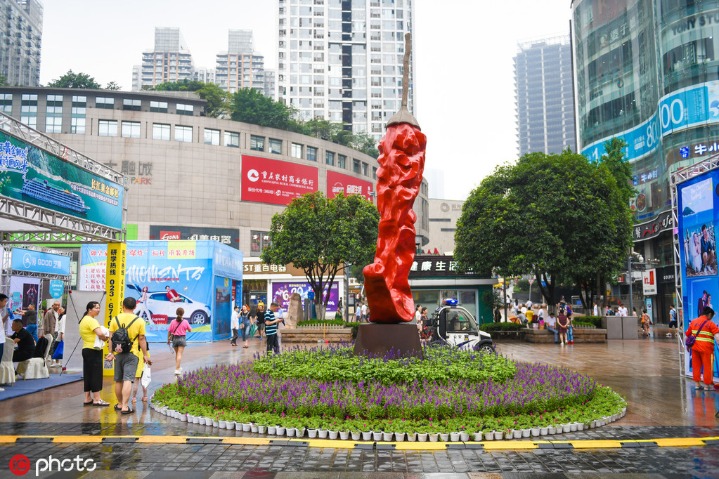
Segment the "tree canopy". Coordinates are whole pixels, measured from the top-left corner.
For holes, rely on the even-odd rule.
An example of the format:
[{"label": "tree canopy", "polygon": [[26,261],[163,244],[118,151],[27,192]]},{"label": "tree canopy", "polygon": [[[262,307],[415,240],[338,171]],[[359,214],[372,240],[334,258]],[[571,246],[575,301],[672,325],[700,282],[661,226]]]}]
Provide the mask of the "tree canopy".
[{"label": "tree canopy", "polygon": [[167,82],[159,84],[149,90],[160,91],[188,91],[197,93],[202,99],[207,100],[206,115],[212,117],[218,117],[227,115],[229,111],[229,95],[216,84],[197,81],[182,80],[177,82]]},{"label": "tree canopy", "polygon": [[562,282],[572,282],[591,294],[600,278],[608,278],[621,269],[631,240],[632,221],[624,185],[620,186],[616,180],[624,177],[621,156],[608,161],[604,158],[597,163],[591,163],[582,155],[566,150],[558,155],[531,153],[524,156],[514,165],[500,166],[469,195],[457,224],[455,255],[460,267],[488,274],[494,271],[503,275],[534,274],[541,291],[548,304],[555,304],[554,287]]},{"label": "tree canopy", "polygon": [[47,87],[60,88],[93,89],[102,89],[101,85],[92,77],[88,74],[79,72],[80,73],[75,73],[71,70],[67,70],[69,71],[59,78],[48,83]]},{"label": "tree canopy", "polygon": [[261,256],[262,261],[269,264],[291,264],[303,270],[317,298],[321,298],[322,304],[326,309],[330,294],[330,286],[339,272],[348,264],[368,264],[372,262],[376,247],[379,218],[379,214],[374,204],[359,195],[340,195],[328,200],[321,192],[314,192],[294,199],[284,211],[273,216],[269,235],[271,243],[263,252]]}]

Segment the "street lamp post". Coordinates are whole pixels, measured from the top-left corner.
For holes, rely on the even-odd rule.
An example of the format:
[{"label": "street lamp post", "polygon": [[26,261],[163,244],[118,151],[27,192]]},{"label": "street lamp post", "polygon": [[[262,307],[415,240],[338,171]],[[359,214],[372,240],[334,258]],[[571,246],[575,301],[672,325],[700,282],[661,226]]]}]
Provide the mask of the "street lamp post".
[{"label": "street lamp post", "polygon": [[632,260],[633,258],[631,254],[628,257],[628,270],[629,292],[629,314],[633,314],[633,289],[632,266]]}]

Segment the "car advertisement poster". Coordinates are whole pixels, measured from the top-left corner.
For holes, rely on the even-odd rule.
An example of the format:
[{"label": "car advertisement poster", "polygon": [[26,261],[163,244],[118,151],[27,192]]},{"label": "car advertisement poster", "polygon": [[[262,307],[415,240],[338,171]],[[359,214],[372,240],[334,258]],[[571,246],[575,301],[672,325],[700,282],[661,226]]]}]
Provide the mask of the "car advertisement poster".
[{"label": "car advertisement poster", "polygon": [[68,161],[64,160],[33,145],[8,135],[0,130],[0,172],[3,178],[0,182],[0,195],[99,224],[118,230],[122,229],[122,210],[124,189],[121,185],[94,174]]},{"label": "car advertisement poster", "polygon": [[328,170],[327,173],[327,198],[334,198],[338,193],[343,193],[347,196],[353,194],[358,194],[364,196],[367,200],[372,201],[372,197],[374,193],[374,187],[372,182],[359,179],[343,174]]},{"label": "car advertisement poster", "polygon": [[[185,318],[191,323],[192,332],[187,335],[188,341],[210,341],[228,333],[229,317],[224,318],[213,328],[215,320],[213,295],[221,299],[220,305],[224,305],[229,291],[224,285],[229,280],[215,276],[215,271],[241,280],[242,254],[230,247],[207,241],[132,241],[127,243],[127,262],[125,296],[135,297],[138,302],[135,313],[145,320],[148,340],[152,342],[166,342],[169,325],[176,316],[176,308],[183,308]],[[105,245],[82,245],[79,290],[103,291],[107,250]]]},{"label": "car advertisement poster", "polygon": [[[699,316],[704,306],[709,306],[716,310],[717,306],[713,305],[713,299],[719,298],[719,281],[717,281],[716,230],[719,223],[719,210],[717,200],[719,193],[719,168],[690,179],[677,185],[678,207],[678,224],[677,233],[679,238],[681,265],[683,304],[683,321],[685,329],[691,321]],[[714,364],[714,378],[719,380],[719,346],[715,345]],[[691,370],[690,355],[686,355],[688,375]],[[715,315],[713,322],[719,322],[719,318]]]},{"label": "car advertisement poster", "polygon": [[[305,302],[308,298],[308,294],[311,290],[309,282],[293,281],[291,282],[273,282],[271,287],[272,289],[272,301],[277,303],[283,311],[288,312],[291,295],[297,292],[302,299],[303,309],[305,306]],[[335,281],[331,284],[330,294],[330,298],[328,302],[326,312],[329,313],[336,313],[339,299],[339,283]],[[327,290],[326,286],[323,298]],[[319,301],[319,297],[315,300]]]},{"label": "car advertisement poster", "polygon": [[295,198],[307,193],[318,191],[318,169],[314,167],[301,165],[295,163],[256,157],[248,155],[242,155],[242,170],[241,197],[242,201],[259,202],[280,205],[287,205]]}]

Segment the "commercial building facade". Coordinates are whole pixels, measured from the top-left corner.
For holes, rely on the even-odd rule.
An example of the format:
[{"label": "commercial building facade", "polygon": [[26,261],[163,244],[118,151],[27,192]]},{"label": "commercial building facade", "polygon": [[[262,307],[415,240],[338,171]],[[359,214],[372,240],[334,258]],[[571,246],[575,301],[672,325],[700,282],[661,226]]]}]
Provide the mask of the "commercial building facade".
[{"label": "commercial building facade", "polygon": [[572,5],[572,34],[579,150],[591,159],[597,160],[604,152],[604,142],[616,137],[626,141],[625,155],[632,167],[637,195],[631,203],[637,217],[633,235],[636,249],[643,257],[657,262],[658,292],[646,305],[660,312],[654,315],[665,322],[669,304],[674,304],[674,260],[670,188],[669,179],[673,172],[701,161],[719,150],[719,1],[663,0],[573,0]]},{"label": "commercial building facade", "polygon": [[[340,122],[354,133],[366,133],[378,139],[382,136],[386,122],[401,106],[405,33],[412,33],[414,13],[413,0],[279,0],[279,40],[277,82],[279,98],[297,110],[302,120],[320,118],[333,122]],[[413,62],[411,58],[408,91],[408,109],[414,111]]]},{"label": "commercial building facade", "polygon": [[41,57],[43,10],[42,3],[38,0],[0,0],[0,73],[9,85],[39,86]]},{"label": "commercial building facade", "polygon": [[[378,164],[374,158],[341,145],[286,131],[204,116],[206,102],[193,93],[179,92],[130,92],[97,90],[0,87],[0,96],[6,99],[0,110],[49,135],[65,145],[125,174],[127,183],[127,225],[129,239],[213,239],[242,250],[245,258],[258,257],[267,244],[272,215],[282,211],[296,195],[320,190],[331,198],[340,192],[362,194],[373,201]],[[425,180],[415,205],[417,234],[425,238],[428,234],[428,214],[427,185]],[[261,269],[244,274],[245,281],[253,279],[253,273],[267,273]],[[256,282],[252,287],[262,289]]]},{"label": "commercial building facade", "polygon": [[571,49],[568,36],[544,39],[520,44],[519,51],[514,59],[515,100],[519,157],[531,152],[542,152],[548,154],[557,154],[569,147],[572,151],[576,151],[572,78]]}]

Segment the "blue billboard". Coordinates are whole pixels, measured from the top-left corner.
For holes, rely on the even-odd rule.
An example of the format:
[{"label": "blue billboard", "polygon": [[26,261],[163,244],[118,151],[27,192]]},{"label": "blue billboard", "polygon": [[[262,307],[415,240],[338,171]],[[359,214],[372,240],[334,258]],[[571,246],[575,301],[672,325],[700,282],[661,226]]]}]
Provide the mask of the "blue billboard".
[{"label": "blue billboard", "polygon": [[18,248],[13,248],[11,254],[11,269],[15,271],[29,272],[52,275],[57,275],[70,276],[70,257],[68,256]]},{"label": "blue billboard", "polygon": [[[229,337],[231,309],[230,289],[233,280],[241,280],[242,270],[242,252],[216,242],[183,240],[179,241],[131,241],[127,242],[126,281],[125,297],[130,296],[138,300],[135,313],[146,321],[147,339],[152,342],[166,342],[168,329],[179,308],[184,309],[184,317],[192,324],[192,332],[187,335],[188,341],[211,341]],[[82,245],[79,290],[104,290],[104,276],[106,257],[106,245]]]},{"label": "blue billboard", "polygon": [[[719,297],[719,278],[717,274],[716,239],[716,229],[719,224],[719,208],[717,203],[719,199],[719,170],[713,170],[677,185],[678,207],[678,234],[680,241],[681,270],[683,298],[683,314],[685,329],[692,320],[699,316],[704,306],[710,306],[716,310],[712,302]],[[714,378],[719,380],[719,345],[715,345],[714,362]],[[719,317],[715,315],[713,322],[719,321]],[[690,362],[687,367],[688,372],[691,367]]]}]

